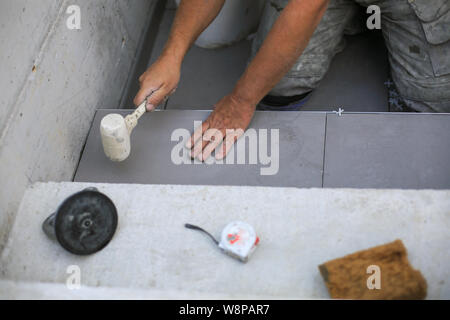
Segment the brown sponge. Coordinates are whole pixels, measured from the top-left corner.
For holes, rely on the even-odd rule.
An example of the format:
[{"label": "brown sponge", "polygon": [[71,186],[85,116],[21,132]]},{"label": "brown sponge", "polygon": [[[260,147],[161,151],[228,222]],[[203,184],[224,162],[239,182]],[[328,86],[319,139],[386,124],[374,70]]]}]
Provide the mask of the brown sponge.
[{"label": "brown sponge", "polygon": [[[409,263],[406,250],[401,240],[396,240],[394,242],[357,252],[325,263],[319,266],[320,272],[324,280],[330,294],[331,298],[340,299],[423,299],[426,297],[427,289],[426,281],[419,270],[414,270]],[[374,279],[377,273],[380,275],[380,289],[373,288],[376,283]],[[371,269],[368,274],[367,268],[374,265],[379,267],[379,273]],[[370,285],[373,289],[368,289]]]}]

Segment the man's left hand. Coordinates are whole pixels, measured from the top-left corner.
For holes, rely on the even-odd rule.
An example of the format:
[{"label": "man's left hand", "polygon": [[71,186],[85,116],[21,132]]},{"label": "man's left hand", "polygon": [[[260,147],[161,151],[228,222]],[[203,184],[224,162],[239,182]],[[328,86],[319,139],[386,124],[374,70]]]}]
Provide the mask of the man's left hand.
[{"label": "man's left hand", "polygon": [[256,105],[248,103],[230,94],[221,99],[215,106],[214,110],[206,120],[195,131],[186,145],[186,147],[191,149],[191,157],[204,161],[209,158],[212,152],[222,143],[222,144],[215,154],[215,158],[219,160],[223,159],[228,153],[233,145],[244,133],[250,123],[255,111]]}]

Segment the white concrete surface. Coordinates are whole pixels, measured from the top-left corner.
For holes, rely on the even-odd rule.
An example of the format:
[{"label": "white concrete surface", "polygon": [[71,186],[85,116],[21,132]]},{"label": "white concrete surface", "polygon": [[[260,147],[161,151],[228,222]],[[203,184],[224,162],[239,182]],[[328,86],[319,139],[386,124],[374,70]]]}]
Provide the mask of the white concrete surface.
[{"label": "white concrete surface", "polygon": [[[23,199],[7,245],[0,259],[1,276],[4,281],[0,282],[0,297],[13,298],[29,297],[36,298],[50,297],[39,293],[51,287],[50,298],[55,296],[79,298],[76,293],[63,292],[68,276],[67,269],[69,265],[79,265],[81,272],[81,283],[93,298],[126,295],[133,297],[145,291],[144,297],[160,297],[183,298],[187,293],[193,297],[227,297],[237,294],[247,297],[300,298],[329,298],[317,266],[323,262],[400,238],[406,246],[412,266],[420,270],[428,282],[428,299],[450,299],[450,232],[450,190],[297,189],[293,188],[196,186],[69,183],[37,183],[28,189]],[[59,244],[48,239],[41,230],[41,223],[68,196],[88,186],[95,186],[114,201],[119,213],[119,225],[113,240],[105,249],[91,256],[81,257],[66,252]],[[254,227],[261,240],[260,244],[246,265],[221,253],[208,237],[201,233],[184,228],[184,222],[199,225],[218,237],[223,227],[232,220],[246,221]]]},{"label": "white concrete surface", "polygon": [[[24,190],[31,182],[51,180],[56,181],[71,180],[96,108],[116,108],[127,85],[139,45],[157,0],[70,0],[0,0],[0,204],[0,252],[5,241]],[[70,15],[65,13],[69,5],[79,5],[81,12],[81,30],[69,30],[65,24]]]},{"label": "white concrete surface", "polygon": [[25,282],[19,282],[7,280],[0,280],[0,299],[3,300],[95,300],[103,299],[118,300],[142,300],[146,299],[155,300],[224,300],[228,299],[237,300],[258,300],[262,299],[267,300],[279,299],[288,300],[290,297],[252,296],[237,293],[229,294],[199,293],[184,291],[156,290],[154,289],[135,289],[112,287],[89,287],[83,286],[78,289],[69,289],[65,284],[55,283]]}]

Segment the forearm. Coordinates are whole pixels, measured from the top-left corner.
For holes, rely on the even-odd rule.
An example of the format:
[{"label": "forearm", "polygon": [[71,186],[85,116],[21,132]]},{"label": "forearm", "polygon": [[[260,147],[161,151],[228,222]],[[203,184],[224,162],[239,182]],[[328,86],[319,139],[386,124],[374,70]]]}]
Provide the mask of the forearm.
[{"label": "forearm", "polygon": [[238,99],[244,101],[248,104],[255,105],[274,87],[289,70],[308,44],[309,40],[320,21],[327,7],[329,0],[291,0],[285,8],[275,23],[252,62],[238,82],[233,92],[233,96]]},{"label": "forearm", "polygon": [[225,0],[182,0],[177,11],[171,30],[170,34],[163,51],[162,56],[168,57],[181,64],[182,60],[192,44],[198,37],[209,25],[217,16],[223,6]]}]

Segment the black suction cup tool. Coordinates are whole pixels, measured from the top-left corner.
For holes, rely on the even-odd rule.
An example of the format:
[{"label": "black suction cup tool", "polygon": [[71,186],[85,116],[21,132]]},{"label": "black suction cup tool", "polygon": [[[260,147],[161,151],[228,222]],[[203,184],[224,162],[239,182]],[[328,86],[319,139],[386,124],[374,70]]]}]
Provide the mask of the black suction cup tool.
[{"label": "black suction cup tool", "polygon": [[56,238],[63,248],[74,254],[81,255],[87,255],[92,254],[102,249],[109,243],[113,236],[117,227],[118,220],[117,211],[112,201],[105,195],[99,192],[94,188],[89,188],[75,194],[66,199],[59,207],[57,211],[45,220],[43,226],[44,231],[50,238]]}]

